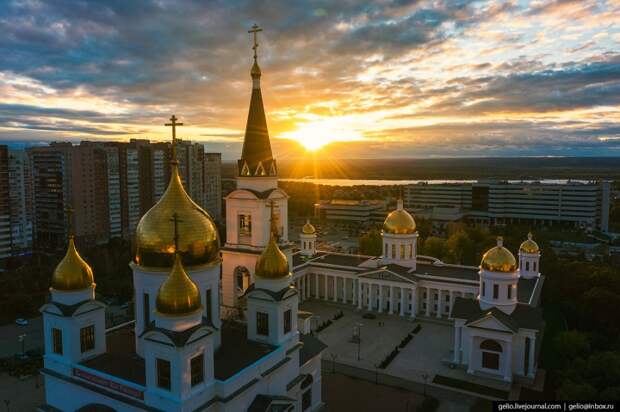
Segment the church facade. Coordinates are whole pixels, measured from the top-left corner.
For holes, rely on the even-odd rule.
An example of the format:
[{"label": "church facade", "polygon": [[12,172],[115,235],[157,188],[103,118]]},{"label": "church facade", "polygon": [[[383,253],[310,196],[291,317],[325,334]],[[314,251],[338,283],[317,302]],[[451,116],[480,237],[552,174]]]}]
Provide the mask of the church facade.
[{"label": "church facade", "polygon": [[[520,247],[518,264],[513,254],[498,239],[498,244],[485,253],[479,267],[446,264],[435,258],[417,254],[417,233],[415,221],[399,201],[396,209],[388,215],[382,227],[383,253],[380,257],[327,252],[316,250],[317,234],[310,221],[301,229],[299,247],[292,254],[293,281],[301,301],[313,299],[350,305],[360,311],[382,313],[414,320],[442,320],[453,326],[453,348],[446,362],[471,374],[507,381],[532,381],[536,375],[538,354],[544,326],[539,300],[544,278],[539,272],[540,250],[530,234]],[[236,267],[231,273],[248,273],[248,281],[243,277],[231,277],[226,285],[235,290],[228,290],[228,296],[241,296],[247,285],[253,284],[253,274],[244,267]],[[229,225],[233,224],[233,217],[229,214]]]},{"label": "church facade", "polygon": [[[173,133],[171,176],[166,192],[141,219],[136,230],[136,255],[130,265],[133,272],[135,321],[109,329],[105,325],[105,305],[95,299],[95,278],[92,270],[80,256],[70,236],[67,254],[53,273],[49,302],[42,307],[45,342],[44,366],[41,372],[45,379],[46,401],[39,411],[253,411],[313,411],[321,408],[321,353],[326,347],[321,341],[298,330],[299,291],[292,285],[291,245],[287,241],[287,195],[277,188],[277,167],[272,156],[260,89],[260,69],[256,61],[256,41],[252,71],[253,89],[242,157],[239,163],[238,189],[227,201],[227,211],[237,216],[240,230],[229,225],[225,247],[221,248],[217,229],[211,217],[190,198],[182,184],[176,159],[176,127],[180,125],[173,115],[170,124]],[[228,268],[241,265],[252,267],[252,283],[245,286],[242,297],[248,313],[245,321],[222,321],[221,289],[225,301],[233,295],[227,294]]]}]

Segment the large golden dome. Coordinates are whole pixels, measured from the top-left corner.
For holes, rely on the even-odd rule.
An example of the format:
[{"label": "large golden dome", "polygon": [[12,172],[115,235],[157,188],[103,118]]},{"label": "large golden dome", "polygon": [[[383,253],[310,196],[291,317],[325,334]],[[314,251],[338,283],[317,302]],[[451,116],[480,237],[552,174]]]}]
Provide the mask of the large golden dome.
[{"label": "large golden dome", "polygon": [[522,252],[534,254],[539,253],[540,250],[538,244],[533,240],[533,236],[531,232],[529,233],[528,234],[528,239],[523,242],[520,246],[520,251]]},{"label": "large golden dome", "polygon": [[255,268],[255,276],[265,279],[279,279],[284,278],[290,275],[289,267],[286,255],[280,250],[275,240],[275,238],[272,233],[269,243],[257,260]]},{"label": "large golden dome", "polygon": [[193,313],[201,308],[201,301],[199,289],[194,282],[190,279],[185,270],[178,254],[174,255],[174,264],[170,274],[160,287],[157,294],[156,301],[156,309],[160,314],[178,316]]},{"label": "large golden dome", "polygon": [[517,265],[515,257],[507,248],[503,247],[503,241],[501,237],[498,236],[497,245],[489,250],[484,254],[480,265],[483,269],[494,272],[499,272],[510,273],[516,271]]},{"label": "large golden dome", "polygon": [[92,285],[94,280],[92,269],[81,257],[77,251],[74,242],[73,237],[70,237],[67,251],[64,257],[54,271],[51,284],[52,288],[61,291],[74,291],[86,289]]},{"label": "large golden dome", "polygon": [[389,213],[383,224],[383,232],[391,234],[413,234],[416,230],[416,224],[414,218],[403,207],[402,200],[398,201],[397,209]]},{"label": "large golden dome", "polygon": [[183,263],[186,267],[213,263],[219,259],[219,240],[217,228],[209,215],[189,197],[182,184],[177,164],[173,162],[170,181],[167,189],[160,199],[141,219],[136,229],[136,253],[135,260],[138,265],[149,267],[170,268],[174,262],[175,248],[175,225],[174,220],[176,213],[178,240],[178,252],[181,256]]},{"label": "large golden dome", "polygon": [[315,227],[311,224],[309,220],[307,220],[307,221],[302,228],[302,233],[308,235],[315,234],[316,232],[316,231]]}]

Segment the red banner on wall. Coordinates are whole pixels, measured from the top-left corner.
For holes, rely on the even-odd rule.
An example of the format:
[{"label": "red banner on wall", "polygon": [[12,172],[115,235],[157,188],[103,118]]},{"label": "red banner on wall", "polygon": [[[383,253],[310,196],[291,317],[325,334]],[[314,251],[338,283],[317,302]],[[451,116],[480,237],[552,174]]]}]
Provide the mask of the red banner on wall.
[{"label": "red banner on wall", "polygon": [[77,368],[73,368],[73,375],[80,378],[93,383],[110,389],[123,394],[142,400],[144,399],[144,392],[139,390],[103,377],[92,374]]}]

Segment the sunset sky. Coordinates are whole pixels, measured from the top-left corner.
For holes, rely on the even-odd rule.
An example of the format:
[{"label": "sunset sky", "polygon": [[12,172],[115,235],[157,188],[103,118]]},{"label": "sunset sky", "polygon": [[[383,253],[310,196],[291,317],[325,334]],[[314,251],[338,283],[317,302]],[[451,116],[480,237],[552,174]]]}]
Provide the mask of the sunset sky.
[{"label": "sunset sky", "polygon": [[2,1],[0,17],[0,141],[29,141],[148,138],[159,141],[169,136],[163,124],[173,112],[186,124],[179,132],[182,137],[205,142],[208,151],[221,151],[227,160],[239,157],[250,94],[251,39],[247,31],[255,22],[265,30],[259,36],[259,62],[263,71],[262,90],[275,155],[284,158],[304,154],[293,138],[313,147],[332,141],[345,141],[329,145],[322,150],[334,157],[396,157],[620,155],[620,1],[522,1],[498,2],[385,0],[372,3],[350,1],[272,2],[228,1],[23,1]]}]

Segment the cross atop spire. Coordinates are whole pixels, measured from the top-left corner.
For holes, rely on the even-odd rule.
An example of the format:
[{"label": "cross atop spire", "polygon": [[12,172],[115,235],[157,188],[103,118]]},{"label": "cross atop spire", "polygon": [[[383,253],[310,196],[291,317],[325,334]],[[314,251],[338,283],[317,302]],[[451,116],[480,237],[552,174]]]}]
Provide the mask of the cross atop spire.
[{"label": "cross atop spire", "polygon": [[67,225],[68,238],[71,239],[74,237],[73,228],[73,217],[74,209],[70,206],[66,207]]},{"label": "cross atop spire", "polygon": [[177,122],[178,118],[173,114],[170,119],[170,123],[166,123],[165,126],[173,127],[172,128],[172,163],[174,164],[178,164],[178,161],[176,155],[176,126],[182,126],[183,124],[184,123],[179,123]]},{"label": "cross atop spire", "polygon": [[257,47],[258,49],[257,33],[262,31],[262,27],[261,29],[257,24],[254,24],[250,30],[247,32],[253,34],[253,45],[252,50],[253,48],[254,54],[253,56],[255,63],[257,59]]},{"label": "cross atop spire", "polygon": [[178,223],[183,221],[179,219],[178,214],[175,212],[170,220],[171,221],[173,222],[174,226],[174,236],[175,254],[179,253],[178,252],[178,242],[179,238],[178,229]]}]

